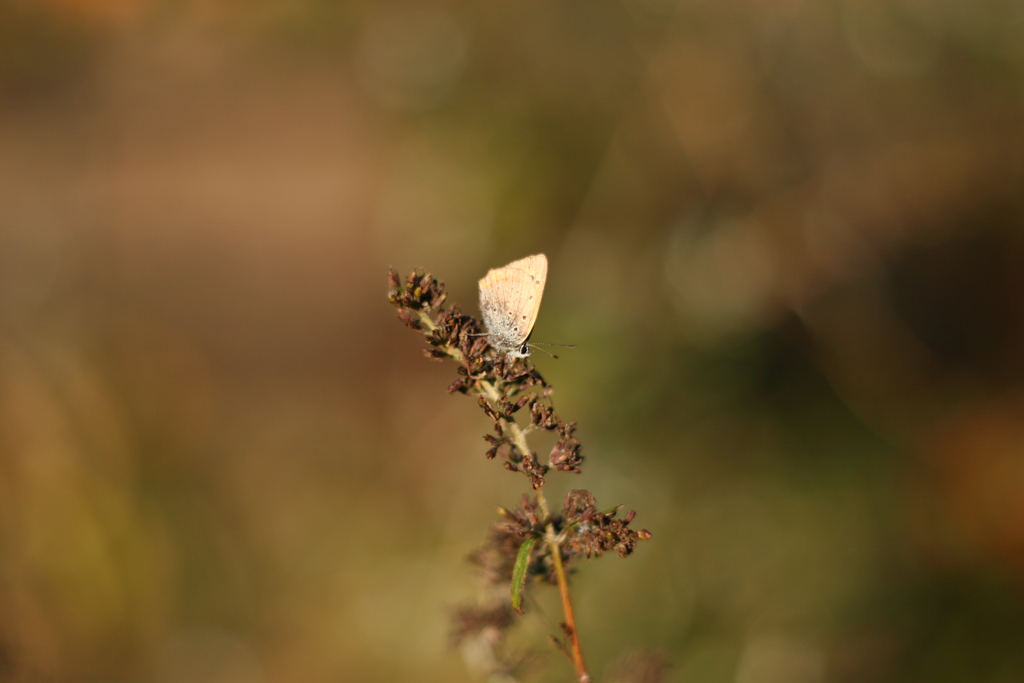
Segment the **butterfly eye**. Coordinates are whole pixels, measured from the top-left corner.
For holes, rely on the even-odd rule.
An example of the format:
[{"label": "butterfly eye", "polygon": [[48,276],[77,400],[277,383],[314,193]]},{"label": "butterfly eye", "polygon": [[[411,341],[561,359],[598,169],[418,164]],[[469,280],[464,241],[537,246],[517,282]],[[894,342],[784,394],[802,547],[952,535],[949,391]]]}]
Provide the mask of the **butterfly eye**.
[{"label": "butterfly eye", "polygon": [[525,343],[520,347],[519,352],[524,356],[528,356],[530,352],[530,349],[528,344]]}]

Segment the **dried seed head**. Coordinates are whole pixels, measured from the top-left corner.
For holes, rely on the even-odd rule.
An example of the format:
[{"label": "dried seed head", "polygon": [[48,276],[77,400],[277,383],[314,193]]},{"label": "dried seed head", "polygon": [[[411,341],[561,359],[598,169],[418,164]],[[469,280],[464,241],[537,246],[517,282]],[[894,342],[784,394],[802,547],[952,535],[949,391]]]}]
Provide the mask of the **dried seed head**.
[{"label": "dried seed head", "polygon": [[590,492],[583,490],[575,490],[567,494],[563,507],[566,518],[566,526],[569,531],[567,541],[563,547],[572,556],[599,556],[610,550],[623,557],[631,554],[638,540],[648,540],[651,536],[649,532],[629,530],[629,525],[636,513],[631,511],[622,519],[616,518],[621,506],[615,508],[608,512],[597,511],[596,501]]}]

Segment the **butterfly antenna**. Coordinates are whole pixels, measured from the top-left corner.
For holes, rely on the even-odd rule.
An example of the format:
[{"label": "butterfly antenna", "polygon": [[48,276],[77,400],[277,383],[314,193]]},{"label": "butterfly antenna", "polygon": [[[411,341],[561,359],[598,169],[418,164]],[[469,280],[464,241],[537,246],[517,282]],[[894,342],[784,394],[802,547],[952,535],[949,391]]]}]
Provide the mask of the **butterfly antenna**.
[{"label": "butterfly antenna", "polygon": [[550,352],[545,349],[541,348],[535,346],[535,343],[530,343],[531,348],[535,348],[538,350],[543,352],[548,355],[554,359],[558,359],[559,356]]},{"label": "butterfly antenna", "polygon": [[576,345],[561,344],[538,342],[533,342],[529,342],[531,348],[536,348],[550,356],[554,359],[558,359],[560,357],[541,347],[544,346],[556,346],[566,348],[576,348]]}]

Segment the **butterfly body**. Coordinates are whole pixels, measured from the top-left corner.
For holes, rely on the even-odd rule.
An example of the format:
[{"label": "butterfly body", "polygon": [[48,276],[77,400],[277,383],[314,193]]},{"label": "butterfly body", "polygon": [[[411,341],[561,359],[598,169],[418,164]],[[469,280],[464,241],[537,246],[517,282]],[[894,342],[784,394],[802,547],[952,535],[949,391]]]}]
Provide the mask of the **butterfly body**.
[{"label": "butterfly body", "polygon": [[500,268],[492,269],[479,281],[480,307],[490,344],[500,352],[505,352],[509,359],[524,358],[531,354],[527,342],[537,318],[547,276],[547,260],[545,254],[537,254],[520,259]]}]

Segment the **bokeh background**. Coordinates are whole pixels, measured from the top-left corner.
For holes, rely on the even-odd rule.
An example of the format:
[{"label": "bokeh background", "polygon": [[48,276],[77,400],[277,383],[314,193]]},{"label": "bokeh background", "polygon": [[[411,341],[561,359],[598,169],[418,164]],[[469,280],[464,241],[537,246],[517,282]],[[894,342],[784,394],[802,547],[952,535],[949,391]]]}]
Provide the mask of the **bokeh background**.
[{"label": "bokeh background", "polygon": [[[577,419],[587,461],[583,475],[552,478],[550,497],[587,487],[604,507],[624,503],[655,536],[630,558],[586,562],[575,581],[583,646],[598,681],[629,651],[655,652],[672,664],[665,680],[696,683],[993,682],[1024,681],[1024,4],[1016,0],[526,0],[403,2],[136,0],[19,0],[0,3],[0,680],[236,683],[478,680],[447,643],[449,610],[479,590],[465,556],[482,540],[497,504],[514,505],[525,481],[483,458],[488,422],[469,399],[444,393],[455,369],[422,358],[422,339],[399,323],[386,301],[386,268],[426,268],[448,283],[452,300],[476,312],[476,281],[489,268],[541,251],[552,264],[535,340],[578,344],[559,359],[536,358],[566,419]],[[516,646],[546,654],[528,680],[570,680],[570,668],[544,642],[560,621],[556,604],[536,590]]]}]

